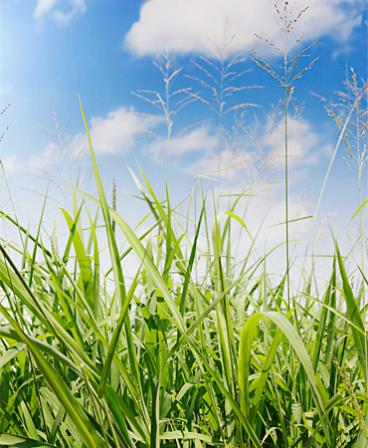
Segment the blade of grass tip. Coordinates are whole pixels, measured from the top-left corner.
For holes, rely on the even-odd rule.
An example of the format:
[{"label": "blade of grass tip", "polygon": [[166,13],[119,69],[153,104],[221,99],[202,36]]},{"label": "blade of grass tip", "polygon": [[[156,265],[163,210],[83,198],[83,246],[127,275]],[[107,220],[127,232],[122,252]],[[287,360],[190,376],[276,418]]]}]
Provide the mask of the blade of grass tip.
[{"label": "blade of grass tip", "polygon": [[77,224],[79,220],[81,213],[83,209],[83,201],[82,203],[75,215],[74,222],[73,220],[70,216],[68,212],[65,211],[67,210],[61,209],[61,210],[67,223],[69,230],[68,240],[67,240],[64,251],[64,255],[63,255],[62,259],[65,265],[68,262],[71,249],[73,244],[74,238],[75,233],[77,229]]},{"label": "blade of grass tip", "polygon": [[310,219],[313,219],[314,217],[313,215],[309,215],[307,216],[306,216],[290,219],[286,222],[287,221],[283,221],[269,226],[270,228],[279,226],[284,225],[288,223],[289,224],[298,222]]},{"label": "blade of grass tip", "polygon": [[[145,191],[143,186],[132,172],[131,173],[136,184],[138,189],[140,190],[152,213],[158,222],[161,221],[165,224],[167,229],[168,229],[170,238],[172,241],[176,251],[178,252],[177,257],[177,265],[179,269],[183,272],[186,270],[183,267],[181,262],[184,258],[183,254],[182,254],[180,245],[179,245],[172,228],[170,220],[171,216],[170,209],[166,214],[163,206],[161,202],[158,198],[151,184],[145,174],[142,168],[138,165],[139,170],[142,177],[144,181],[152,200],[148,196]],[[168,201],[168,195],[167,198]]]},{"label": "blade of grass tip", "polygon": [[163,277],[166,283],[168,282],[170,270],[174,259],[175,253],[172,246],[173,234],[172,224],[171,219],[171,211],[170,200],[169,195],[168,186],[166,183],[166,197],[167,211],[165,243],[166,243],[165,258],[163,273]]},{"label": "blade of grass tip", "polygon": [[358,208],[353,215],[351,219],[352,222],[360,213],[363,209],[368,203],[368,199],[366,199]]},{"label": "blade of grass tip", "polygon": [[93,309],[95,317],[98,318],[100,315],[100,276],[100,252],[98,240],[96,231],[98,218],[98,210],[94,219],[91,216],[88,210],[87,210],[90,227],[90,235],[89,242],[87,247],[93,246]]},{"label": "blade of grass tip", "polygon": [[143,186],[137,177],[131,169],[129,167],[129,171],[136,186],[138,190],[142,195],[144,200],[147,202],[148,206],[156,220],[156,221],[160,222],[160,216],[159,214],[154,207],[152,202],[147,195]]},{"label": "blade of grass tip", "polygon": [[197,246],[201,225],[204,213],[205,203],[203,203],[197,226],[194,240],[191,251],[187,269],[185,275],[182,292],[180,298],[180,311],[181,315],[184,315],[186,298],[188,291],[191,274],[193,267],[197,250]]},{"label": "blade of grass tip", "polygon": [[[139,240],[142,241],[156,229],[160,222],[161,221],[157,222],[146,231],[142,234],[139,236]],[[125,258],[132,252],[132,248],[130,247],[124,251],[120,256],[119,261],[121,261]],[[112,270],[112,268],[109,268],[104,275],[106,277],[107,277],[111,274]]]},{"label": "blade of grass tip", "polygon": [[165,221],[167,221],[167,215],[165,212],[160,200],[158,198],[153,188],[141,167],[138,165],[139,170],[142,177],[145,183],[149,193],[150,194],[158,212],[161,218]]},{"label": "blade of grass tip", "polygon": [[166,283],[157,269],[150,257],[146,255],[146,251],[139,239],[131,228],[121,217],[118,213],[111,211],[112,218],[116,220],[117,224],[135,253],[139,258],[154,282],[156,286],[161,292],[164,299],[172,315],[172,317],[178,329],[183,333],[185,332],[185,325],[182,317],[177,307],[169,289]]},{"label": "blade of grass tip", "polygon": [[[225,239],[229,232],[229,228],[231,224],[231,217],[227,212],[223,213],[228,216],[225,222],[222,233],[222,239],[224,245],[224,243]],[[241,198],[240,195],[234,202],[231,206],[230,210],[230,214],[233,213],[235,214],[235,210]]]},{"label": "blade of grass tip", "polygon": [[30,255],[28,251],[29,243],[30,240],[29,235],[29,228],[28,226],[27,233],[24,240],[22,240],[22,245],[21,250],[23,253],[22,255],[21,268],[22,272],[26,267],[26,261],[30,261],[28,260],[31,259]]},{"label": "blade of grass tip", "polygon": [[37,228],[32,256],[30,273],[29,278],[29,285],[31,288],[32,284],[34,271],[34,267],[35,265],[38,246],[38,243],[40,236],[43,219],[46,207],[47,200],[48,198],[46,193],[43,204],[40,217]]},{"label": "blade of grass tip", "polygon": [[251,240],[253,241],[254,239],[252,235],[247,226],[242,218],[230,210],[226,212],[225,213],[239,223],[240,225],[245,231]]},{"label": "blade of grass tip", "polygon": [[125,283],[121,265],[119,259],[119,254],[114,232],[112,227],[112,223],[109,211],[109,208],[105,193],[95,154],[91,137],[87,120],[81,99],[79,98],[80,109],[89,147],[93,171],[94,175],[101,207],[106,229],[111,262],[112,263],[118,298],[123,307],[126,298]]},{"label": "blade of grass tip", "polygon": [[2,255],[0,258],[0,278],[2,282],[10,288],[14,295],[24,303],[31,312],[41,320],[47,320],[43,309],[41,305],[36,299],[22,275],[18,270],[13,261],[1,243],[0,244],[0,251]]},{"label": "blade of grass tip", "polygon": [[[135,177],[133,173],[132,174],[138,188],[140,190],[152,213],[158,222],[158,224],[163,223],[166,227],[166,239],[167,253],[166,251],[167,265],[165,260],[165,266],[164,273],[166,273],[169,265],[171,265],[176,253],[176,265],[183,276],[186,270],[182,261],[185,258],[181,250],[180,239],[177,239],[173,230],[173,226],[171,225],[172,209],[170,208],[170,204],[168,191],[168,187],[166,185],[166,193],[167,213],[157,196],[152,186],[141,167],[138,165],[141,174],[152,200],[147,195],[141,183]],[[180,203],[173,209],[176,210]],[[171,249],[172,245],[175,249]],[[165,279],[165,281],[167,276],[166,274]]]},{"label": "blade of grass tip", "polygon": [[39,248],[43,248],[48,257],[52,257],[52,256],[51,252],[44,247],[41,242],[37,241],[36,237],[35,237],[28,233],[28,230],[24,227],[22,226],[14,219],[8,214],[2,211],[0,211],[0,217],[4,218],[10,222],[12,224],[17,227],[20,231],[26,235],[28,234],[29,237],[32,242],[36,244]]},{"label": "blade of grass tip", "polygon": [[[177,267],[183,272],[186,270],[183,267],[181,261],[185,258],[181,252],[181,248],[176,238],[171,225],[171,209],[166,213],[163,206],[157,196],[153,188],[145,174],[142,168],[138,165],[139,170],[147,188],[148,192],[153,200],[151,200],[148,195],[147,195],[143,186],[136,177],[132,171],[131,172],[132,177],[142,195],[144,199],[147,203],[153,215],[158,222],[162,222],[166,226],[167,234],[174,246],[177,252]],[[175,254],[170,248],[169,254],[172,258]],[[169,208],[168,194],[168,190],[166,188],[167,198],[167,203]],[[170,258],[168,258],[168,262],[171,262]],[[167,240],[165,244],[168,244]]]},{"label": "blade of grass tip", "polygon": [[336,156],[338,150],[345,135],[348,126],[355,109],[356,109],[356,104],[360,102],[361,98],[366,94],[367,89],[364,89],[355,101],[348,115],[340,132],[336,145],[332,154],[328,168],[325,176],[323,182],[320,192],[315,210],[313,216],[318,217],[321,204],[324,193]]},{"label": "blade of grass tip", "polygon": [[65,209],[61,209],[62,214],[63,214],[69,228],[69,230],[73,235],[73,244],[78,265],[79,265],[80,273],[85,294],[89,303],[92,308],[94,307],[93,282],[93,273],[89,258],[87,255],[84,245],[83,238],[78,228],[78,224],[80,217],[83,203],[78,210],[76,220],[73,220],[69,213]]}]

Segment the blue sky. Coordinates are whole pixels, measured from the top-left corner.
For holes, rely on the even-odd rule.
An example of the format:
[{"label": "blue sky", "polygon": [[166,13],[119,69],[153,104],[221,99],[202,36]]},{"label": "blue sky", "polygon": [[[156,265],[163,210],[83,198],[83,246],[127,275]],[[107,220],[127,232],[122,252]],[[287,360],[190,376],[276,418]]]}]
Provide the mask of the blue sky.
[{"label": "blue sky", "polygon": [[[283,38],[276,21],[273,0],[230,0],[51,0],[1,0],[0,8],[0,106],[12,105],[0,119],[0,131],[10,126],[0,145],[0,152],[19,213],[30,219],[38,213],[48,180],[52,179],[50,194],[58,205],[67,191],[66,184],[83,172],[85,188],[93,188],[76,94],[81,94],[89,119],[102,171],[108,186],[115,177],[120,191],[135,191],[126,166],[136,169],[137,160],[155,186],[161,189],[167,179],[174,195],[178,200],[189,192],[196,174],[212,178],[205,185],[227,191],[255,187],[259,196],[264,195],[262,205],[256,204],[255,222],[272,207],[271,222],[279,221],[282,208],[282,126],[277,108],[283,91],[271,77],[256,66],[250,58],[254,51],[278,70],[281,61],[255,33],[282,46]],[[307,4],[311,7],[303,14],[292,38],[300,37],[299,49],[320,38],[320,43],[311,49],[309,61],[318,56],[318,61],[295,86],[297,113],[291,112],[290,129],[292,196],[295,205],[294,216],[313,213],[322,182],[338,135],[336,128],[323,109],[322,104],[311,92],[333,99],[353,66],[358,77],[367,78],[367,20],[366,2],[357,0],[298,0],[294,15]],[[232,69],[239,74],[243,70],[251,70],[233,82],[237,88],[226,107],[255,102],[258,107],[240,108],[222,120],[228,138],[219,138],[218,116],[205,103],[210,98],[202,80],[210,81],[197,64],[216,74],[219,54],[226,51],[225,64],[237,55],[246,60]],[[169,52],[173,69],[182,69],[172,90],[179,89],[182,93],[175,98],[182,98],[190,92],[193,101],[175,117],[172,133],[168,141],[164,119],[157,109],[131,94],[143,88],[164,93],[162,79],[152,61]],[[358,205],[355,177],[343,159],[344,149],[340,146],[322,205],[323,215],[332,214],[333,220],[344,223]],[[141,211],[125,198],[130,219],[135,219]],[[2,193],[3,207],[10,207],[7,195]],[[219,177],[216,173],[219,156],[222,169]],[[248,90],[243,87],[253,85],[262,87]]]}]

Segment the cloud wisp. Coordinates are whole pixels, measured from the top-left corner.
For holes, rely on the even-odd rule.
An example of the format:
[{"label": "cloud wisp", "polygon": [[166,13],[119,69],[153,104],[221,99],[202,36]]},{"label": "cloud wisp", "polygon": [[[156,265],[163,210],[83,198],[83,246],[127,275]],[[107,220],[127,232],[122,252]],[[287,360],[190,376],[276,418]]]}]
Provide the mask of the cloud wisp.
[{"label": "cloud wisp", "polygon": [[34,17],[38,20],[42,20],[46,18],[51,18],[57,25],[61,26],[65,26],[69,24],[73,18],[85,12],[87,8],[85,0],[38,0],[34,12]]}]

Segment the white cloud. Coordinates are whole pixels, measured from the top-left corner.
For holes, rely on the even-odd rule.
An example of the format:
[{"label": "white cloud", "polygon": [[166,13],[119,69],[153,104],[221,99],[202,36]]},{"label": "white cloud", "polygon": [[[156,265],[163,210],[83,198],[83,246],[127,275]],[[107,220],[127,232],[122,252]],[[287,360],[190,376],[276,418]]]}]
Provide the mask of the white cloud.
[{"label": "white cloud", "polygon": [[162,138],[157,138],[150,144],[145,147],[146,151],[150,154],[155,162],[161,164],[164,162],[178,167],[183,171],[190,175],[233,180],[239,175],[245,171],[249,174],[250,170],[254,168],[256,158],[254,153],[250,151],[245,151],[238,147],[234,148],[229,146],[219,152],[219,137],[215,130],[207,126],[199,126],[169,140]]},{"label": "white cloud", "polygon": [[38,0],[34,13],[36,18],[41,18],[46,14],[50,12],[57,4],[59,0]]},{"label": "white cloud", "polygon": [[352,45],[348,44],[346,44],[340,46],[333,51],[331,55],[332,60],[334,60],[334,61],[341,57],[345,57],[351,53],[354,49]]},{"label": "white cloud", "polygon": [[[329,153],[330,145],[327,145],[318,134],[314,131],[310,122],[302,118],[293,116],[288,116],[288,139],[289,167],[292,168],[316,164],[323,156]],[[260,143],[267,154],[267,161],[269,166],[278,169],[282,168],[284,164],[284,123],[282,119],[270,116],[267,123],[264,136],[260,138]]]},{"label": "white cloud", "polygon": [[189,153],[196,153],[206,151],[213,151],[218,144],[218,140],[216,136],[213,135],[207,127],[198,127],[180,136],[178,136],[170,140],[164,139],[157,139],[151,144],[147,148],[150,153],[156,161],[162,160],[162,157],[171,158],[177,158],[181,156],[184,156]]},{"label": "white cloud", "polygon": [[[145,133],[150,131],[161,123],[162,119],[156,116],[135,112],[134,109],[129,109],[121,107],[109,112],[106,117],[95,117],[90,120],[89,128],[94,148],[96,154],[101,155],[108,155],[125,154],[134,148],[139,137]],[[81,132],[74,135],[64,136],[61,142],[57,143],[52,141],[47,144],[41,154],[31,159],[28,163],[28,168],[35,173],[49,174],[50,170],[55,169],[62,164],[70,168],[76,164],[80,157],[88,152],[88,144],[85,132]]]},{"label": "white cloud", "polygon": [[85,0],[38,0],[35,8],[34,13],[35,18],[39,20],[48,17],[52,18],[58,25],[63,26],[67,25],[75,16],[82,14],[86,11],[86,4]]},{"label": "white cloud", "polygon": [[[120,106],[119,108],[112,111],[105,117],[95,117],[90,120],[90,132],[93,144],[96,154],[109,155],[120,154],[124,154],[133,149],[139,137],[148,132],[160,124],[162,120],[161,118],[153,115],[138,113],[133,108],[128,109]],[[70,146],[72,153],[76,154],[82,154],[88,151],[87,141],[83,132],[76,135],[71,139]]]},{"label": "white cloud", "polygon": [[[232,41],[232,50],[250,51],[265,45],[255,37],[255,33],[277,43],[281,41],[281,33],[275,19],[275,12],[272,0],[147,0],[141,7],[139,20],[134,23],[126,36],[125,41],[126,46],[138,56],[157,55],[167,51],[182,54],[194,52],[212,56],[216,53],[216,49],[222,48],[224,44],[224,32],[229,36],[236,35]],[[298,26],[298,35],[302,33],[302,40],[306,41],[316,39],[329,33],[342,42],[350,36],[353,28],[357,25],[363,5],[360,0],[349,0],[349,7],[346,0],[300,0],[295,3],[298,10],[308,5],[310,9],[302,18]]]}]

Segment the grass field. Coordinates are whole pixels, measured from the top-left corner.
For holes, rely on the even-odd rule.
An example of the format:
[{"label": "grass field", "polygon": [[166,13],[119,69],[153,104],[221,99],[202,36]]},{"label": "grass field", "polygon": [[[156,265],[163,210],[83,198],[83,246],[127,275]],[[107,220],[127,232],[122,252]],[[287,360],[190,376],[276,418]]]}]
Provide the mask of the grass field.
[{"label": "grass field", "polygon": [[[368,402],[367,397],[368,363],[366,324],[366,277],[362,271],[353,283],[337,245],[324,291],[317,296],[313,284],[313,268],[298,291],[291,285],[290,299],[286,290],[286,274],[278,284],[270,281],[266,266],[267,255],[257,258],[253,252],[256,236],[252,236],[238,211],[236,197],[221,217],[216,215],[211,197],[197,195],[196,214],[182,218],[171,204],[168,190],[165,198],[159,198],[143,173],[137,183],[140,198],[146,202],[147,214],[134,231],[106,198],[93,149],[93,142],[89,140],[98,198],[77,193],[73,213],[62,210],[69,232],[63,248],[53,238],[48,245],[41,240],[42,215],[38,231],[31,235],[13,216],[3,215],[16,229],[23,245],[20,249],[1,242],[0,283],[3,296],[0,307],[2,313],[0,364],[0,446],[29,447],[211,447],[368,447]],[[249,236],[247,250],[241,259],[233,257],[235,227]],[[108,247],[109,267],[104,271],[102,260],[105,242]],[[124,275],[127,267],[137,266],[133,277]],[[189,221],[194,231],[184,227]],[[87,122],[82,109],[87,134]]]},{"label": "grass field", "polygon": [[[309,8],[298,10],[294,4],[284,0],[276,3],[274,13],[282,38],[274,43],[265,36],[256,36],[268,50],[246,54],[272,85],[283,95],[275,111],[282,139],[273,131],[266,147],[277,148],[277,178],[282,177],[282,223],[282,244],[259,251],[263,230],[261,221],[257,232],[250,228],[242,202],[244,193],[227,195],[225,200],[196,181],[193,191],[177,205],[171,198],[169,185],[159,195],[142,170],[132,176],[136,186],[136,201],[146,209],[134,227],[116,205],[120,194],[114,183],[112,199],[100,173],[94,144],[82,104],[80,108],[93,172],[95,195],[74,188],[73,206],[61,208],[60,216],[67,230],[66,236],[45,238],[44,225],[47,200],[33,231],[14,214],[1,212],[1,221],[12,228],[16,241],[0,238],[0,447],[115,448],[203,448],[207,447],[248,448],[368,448],[368,292],[366,224],[366,211],[368,84],[350,70],[343,93],[333,101],[321,100],[338,129],[339,136],[328,156],[330,160],[313,216],[294,217],[291,172],[293,157],[290,139],[290,125],[296,122],[295,86],[317,63],[314,53],[317,42],[308,42],[303,50],[297,25]],[[162,92],[149,88],[132,93],[155,111],[155,115],[136,114],[132,123],[137,129],[114,151],[108,146],[121,136],[108,120],[122,114],[125,118],[133,115],[133,108],[118,108],[105,119],[91,119],[91,127],[107,123],[107,155],[123,154],[142,129],[142,117],[163,127],[150,129],[151,155],[156,147],[156,158],[172,156],[167,147],[180,156],[199,152],[192,141],[193,133],[207,142],[216,140],[211,152],[206,148],[205,164],[217,165],[220,179],[222,155],[238,166],[242,148],[228,150],[226,138],[244,111],[259,107],[238,94],[262,88],[245,84],[243,63],[248,57],[231,52],[232,36],[215,54],[191,60],[187,74],[166,55],[153,62],[161,79]],[[359,226],[351,252],[341,249],[331,233],[332,252],[327,255],[328,274],[321,274],[313,253],[308,262],[295,263],[291,226],[307,219],[317,223],[322,200],[338,150],[344,146],[356,180],[359,207],[351,220]],[[178,132],[174,118],[191,104],[205,106],[216,124],[211,131],[199,120]],[[296,152],[314,158],[306,153],[309,139],[323,153],[322,143],[307,126]],[[39,3],[57,19],[69,18],[56,1]],[[337,40],[336,58],[354,50]],[[85,12],[84,2],[77,2],[69,17]],[[82,132],[68,142],[86,143]],[[293,175],[303,177],[304,160]],[[307,171],[312,177],[319,169],[311,163]],[[189,149],[174,147],[187,138]],[[267,109],[261,121],[272,117]],[[181,87],[181,76],[190,87]],[[270,266],[276,262],[279,276]],[[308,122],[300,120],[299,129]]]}]

